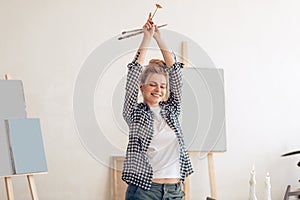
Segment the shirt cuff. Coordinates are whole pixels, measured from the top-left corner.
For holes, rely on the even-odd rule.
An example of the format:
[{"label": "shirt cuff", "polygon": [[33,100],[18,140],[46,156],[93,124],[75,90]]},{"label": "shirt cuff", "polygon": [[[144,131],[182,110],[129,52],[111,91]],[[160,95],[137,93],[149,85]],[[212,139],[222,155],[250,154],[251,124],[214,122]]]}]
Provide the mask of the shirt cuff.
[{"label": "shirt cuff", "polygon": [[169,73],[176,71],[182,68],[183,68],[184,64],[180,62],[177,62],[177,61],[170,67],[164,66],[165,70]]}]

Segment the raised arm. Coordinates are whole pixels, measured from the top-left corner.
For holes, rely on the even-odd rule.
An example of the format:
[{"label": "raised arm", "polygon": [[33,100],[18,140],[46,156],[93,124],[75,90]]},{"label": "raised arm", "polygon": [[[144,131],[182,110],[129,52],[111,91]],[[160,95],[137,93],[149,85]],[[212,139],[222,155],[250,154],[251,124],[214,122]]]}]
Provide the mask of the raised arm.
[{"label": "raised arm", "polygon": [[169,67],[173,66],[175,62],[173,54],[167,47],[167,46],[161,37],[160,31],[159,30],[156,24],[155,26],[155,30],[153,36],[156,41],[158,46],[160,49],[165,62],[168,67]]},{"label": "raised arm", "polygon": [[167,70],[169,75],[169,81],[170,93],[169,97],[167,101],[168,105],[172,106],[173,109],[179,116],[181,108],[182,90],[183,83],[182,78],[181,67],[182,69],[182,63],[176,62],[176,61],[173,54],[168,48],[161,36],[160,32],[156,25],[155,26],[155,31],[153,36],[156,41],[158,46],[160,49],[165,62],[167,66]]},{"label": "raised arm", "polygon": [[138,51],[136,52],[140,54],[139,55],[137,59],[137,63],[143,65],[143,61],[144,62],[147,50],[147,49],[152,38],[154,34],[155,30],[155,26],[152,21],[151,18],[151,13],[150,13],[147,21],[143,27],[143,38],[140,45]]},{"label": "raised arm", "polygon": [[146,54],[148,46],[153,36],[154,32],[154,26],[152,22],[150,20],[150,14],[149,17],[147,21],[143,27],[144,35],[143,33],[143,38],[140,45],[135,57],[135,58],[132,62],[128,64],[128,70],[126,82],[125,93],[125,99],[123,107],[123,116],[127,123],[131,122],[130,121],[131,115],[134,109],[135,105],[137,105],[138,96],[140,80],[140,76],[142,72],[142,67]]}]

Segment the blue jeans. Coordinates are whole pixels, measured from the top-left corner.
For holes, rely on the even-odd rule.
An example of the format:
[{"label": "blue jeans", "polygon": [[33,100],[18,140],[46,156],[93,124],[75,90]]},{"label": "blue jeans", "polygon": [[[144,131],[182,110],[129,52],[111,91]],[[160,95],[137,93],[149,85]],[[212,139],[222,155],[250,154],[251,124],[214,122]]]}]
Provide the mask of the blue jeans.
[{"label": "blue jeans", "polygon": [[132,184],[129,184],[127,189],[126,194],[125,200],[182,200],[185,194],[184,193],[181,189],[180,184],[181,183],[171,184],[166,184],[152,183],[150,190],[144,190]]}]

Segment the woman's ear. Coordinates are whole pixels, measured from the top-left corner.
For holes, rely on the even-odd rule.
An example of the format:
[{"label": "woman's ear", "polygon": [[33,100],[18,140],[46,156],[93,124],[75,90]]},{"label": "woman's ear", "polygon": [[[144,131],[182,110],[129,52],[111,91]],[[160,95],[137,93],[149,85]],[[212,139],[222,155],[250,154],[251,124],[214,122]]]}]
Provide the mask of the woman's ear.
[{"label": "woman's ear", "polygon": [[140,84],[140,89],[142,93],[143,91],[143,86],[144,85]]}]

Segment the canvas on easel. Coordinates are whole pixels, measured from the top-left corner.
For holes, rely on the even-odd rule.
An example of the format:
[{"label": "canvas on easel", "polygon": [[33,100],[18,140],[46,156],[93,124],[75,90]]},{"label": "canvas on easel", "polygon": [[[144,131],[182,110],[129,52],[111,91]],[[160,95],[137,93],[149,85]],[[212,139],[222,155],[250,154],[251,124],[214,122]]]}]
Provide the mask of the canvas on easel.
[{"label": "canvas on easel", "polygon": [[0,101],[0,164],[1,162],[0,169],[0,176],[13,175],[13,169],[11,163],[11,156],[10,152],[8,136],[6,132],[5,125],[5,119],[11,119],[26,118],[25,101],[22,81],[18,80],[0,80],[0,92],[1,96]]},{"label": "canvas on easel", "polygon": [[0,176],[6,176],[18,174],[27,174],[32,173],[47,172],[47,166],[43,143],[39,121],[39,119],[32,119],[26,118],[26,108],[23,87],[22,81],[18,80],[0,80],[0,95],[1,93],[0,103]]},{"label": "canvas on easel", "polygon": [[27,176],[31,198],[34,200],[38,200],[37,190],[35,184],[33,174],[40,173],[44,173],[48,171],[47,166],[39,119],[33,119],[27,118],[24,94],[22,81],[18,80],[8,80],[9,75],[6,75],[6,80],[0,80],[0,95],[1,93],[0,103],[0,176],[4,177],[6,187],[7,199],[10,200],[14,200],[14,196],[12,182],[12,176]]},{"label": "canvas on easel", "polygon": [[208,168],[210,183],[211,197],[216,198],[216,189],[213,159],[213,152],[225,152],[227,148],[226,135],[225,112],[224,75],[224,69],[218,69],[209,65],[205,65],[196,67],[187,67],[189,63],[188,60],[188,45],[186,41],[183,41],[181,45],[182,62],[184,63],[185,69],[183,70],[184,80],[182,106],[183,116],[187,114],[188,117],[183,117],[182,124],[182,127],[185,134],[185,141],[190,154],[197,154],[201,152],[207,152]]},{"label": "canvas on easel", "polygon": [[223,69],[209,68],[199,68],[185,67],[183,71],[184,78],[182,104],[182,127],[184,131],[186,144],[189,152],[225,152],[227,147],[226,143],[225,110],[224,79],[224,74]]},{"label": "canvas on easel", "polygon": [[24,174],[46,172],[47,170],[47,166],[44,148],[39,119],[28,118],[26,119],[15,119],[5,120],[6,129],[7,135],[8,133],[9,142],[11,157],[12,162],[13,174]]}]

